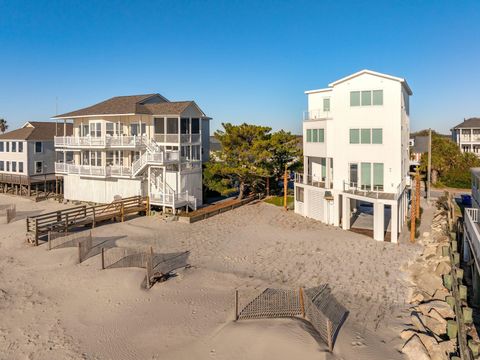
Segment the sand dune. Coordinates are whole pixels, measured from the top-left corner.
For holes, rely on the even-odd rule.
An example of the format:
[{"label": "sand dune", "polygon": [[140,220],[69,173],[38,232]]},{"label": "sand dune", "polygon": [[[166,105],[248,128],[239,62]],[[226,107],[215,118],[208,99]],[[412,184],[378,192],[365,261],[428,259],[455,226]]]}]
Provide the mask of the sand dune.
[{"label": "sand dune", "polygon": [[[76,248],[47,251],[44,245],[36,248],[25,245],[25,215],[65,207],[50,201],[35,204],[27,200],[0,195],[0,205],[16,201],[19,218],[14,222],[0,227],[0,359],[270,359],[402,359],[397,350],[402,340],[397,336],[406,312],[405,299],[409,284],[400,269],[403,264],[414,259],[418,252],[418,247],[376,242],[361,235],[333,228],[263,203],[252,204],[198,223],[188,224],[166,221],[158,217],[138,218],[122,223],[103,225],[94,230],[94,236],[111,238],[116,246],[153,246],[157,252],[191,251],[190,261],[193,268],[178,271],[177,276],[146,291],[140,287],[146,273],[141,269],[118,269],[100,270],[100,257],[93,257],[78,265]],[[312,335],[307,325],[298,320],[262,320],[233,322],[233,296],[235,287],[246,297],[268,287],[283,287],[314,286],[320,283],[329,283],[338,300],[349,309],[350,314],[340,332],[333,355],[326,352],[326,346]]]}]

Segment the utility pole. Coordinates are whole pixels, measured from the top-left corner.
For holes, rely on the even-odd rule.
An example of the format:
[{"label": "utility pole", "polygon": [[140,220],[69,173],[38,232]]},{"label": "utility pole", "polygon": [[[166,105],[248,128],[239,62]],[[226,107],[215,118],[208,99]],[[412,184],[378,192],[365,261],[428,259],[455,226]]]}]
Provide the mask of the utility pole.
[{"label": "utility pole", "polygon": [[420,176],[419,167],[417,167],[415,177],[415,203],[416,207],[415,211],[416,219],[420,219]]},{"label": "utility pole", "polygon": [[287,205],[287,199],[288,181],[288,174],[287,165],[285,165],[284,182],[284,209],[287,210],[288,210]]},{"label": "utility pole", "polygon": [[432,155],[431,157],[432,147],[431,128],[429,128],[429,133],[428,152],[428,158],[427,177],[427,203],[430,204],[430,196],[431,178],[431,163]]}]

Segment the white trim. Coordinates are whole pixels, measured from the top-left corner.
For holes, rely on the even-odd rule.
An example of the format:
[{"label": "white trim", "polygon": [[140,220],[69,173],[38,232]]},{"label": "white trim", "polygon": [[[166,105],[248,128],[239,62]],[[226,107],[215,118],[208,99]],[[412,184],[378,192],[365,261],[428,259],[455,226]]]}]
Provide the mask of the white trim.
[{"label": "white trim", "polygon": [[326,88],[311,90],[305,91],[305,94],[308,94],[319,93],[332,91],[333,90],[330,86],[330,88]]},{"label": "white trim", "polygon": [[[51,117],[51,119],[71,119],[80,118],[97,117],[104,116],[108,117],[117,116],[126,116],[145,115],[149,115],[147,114],[139,114],[131,113],[127,113],[125,114],[101,114],[83,115],[75,116],[55,117]],[[102,119],[97,119],[100,120]]]},{"label": "white trim", "polygon": [[402,84],[406,89],[409,95],[413,95],[412,91],[404,78],[401,78],[386,74],[373,71],[366,69],[365,69],[352,74],[328,84],[329,87],[333,87],[341,83],[358,76],[365,74],[369,74],[375,76],[382,77],[391,80],[397,81],[402,83]]}]

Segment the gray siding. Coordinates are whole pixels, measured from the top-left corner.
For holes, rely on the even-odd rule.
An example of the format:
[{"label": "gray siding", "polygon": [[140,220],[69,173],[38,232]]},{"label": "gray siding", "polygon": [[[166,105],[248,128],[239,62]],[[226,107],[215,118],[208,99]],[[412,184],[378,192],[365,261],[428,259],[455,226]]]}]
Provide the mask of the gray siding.
[{"label": "gray siding", "polygon": [[55,158],[55,151],[54,144],[53,140],[47,141],[42,141],[43,149],[41,153],[35,153],[35,141],[31,140],[33,141],[28,141],[28,175],[39,175],[35,173],[35,161],[43,161],[43,170],[42,174],[49,174],[55,172],[54,166]]},{"label": "gray siding", "polygon": [[202,119],[201,127],[202,139],[202,150],[203,148],[202,161],[204,163],[209,161],[210,149],[210,120],[206,119]]}]

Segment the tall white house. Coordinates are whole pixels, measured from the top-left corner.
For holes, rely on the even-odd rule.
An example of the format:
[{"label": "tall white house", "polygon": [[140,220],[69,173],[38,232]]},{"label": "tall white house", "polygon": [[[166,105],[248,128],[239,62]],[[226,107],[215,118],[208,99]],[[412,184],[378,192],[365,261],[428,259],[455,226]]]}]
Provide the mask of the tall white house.
[{"label": "tall white house", "polygon": [[[89,107],[53,117],[57,120],[73,122],[73,136],[55,136],[55,149],[64,154],[55,165],[55,173],[64,177],[64,199],[107,203],[113,201],[117,196],[126,197],[137,195],[149,196],[151,205],[163,208],[177,209],[187,207],[195,209],[202,204],[202,163],[209,160],[209,119],[194,101],[184,101],[172,102],[158,94],[115,97]],[[67,161],[69,153],[73,153],[73,161]]]},{"label": "tall white house", "polygon": [[[385,230],[389,221],[392,242],[397,242],[398,236],[404,223],[408,207],[408,195],[406,188],[409,183],[409,96],[413,94],[405,79],[367,70],[363,70],[333,82],[327,88],[306,91],[308,99],[308,111],[304,112],[303,129],[304,173],[296,177],[295,188],[295,212],[347,230],[351,227],[353,210],[362,202],[373,204],[373,238],[382,242],[385,237]],[[391,220],[385,218],[388,213]]]},{"label": "tall white house", "polygon": [[480,118],[470,118],[463,121],[463,122],[451,129],[452,139],[459,147],[462,153],[469,152],[476,154],[474,155],[480,156]]}]

